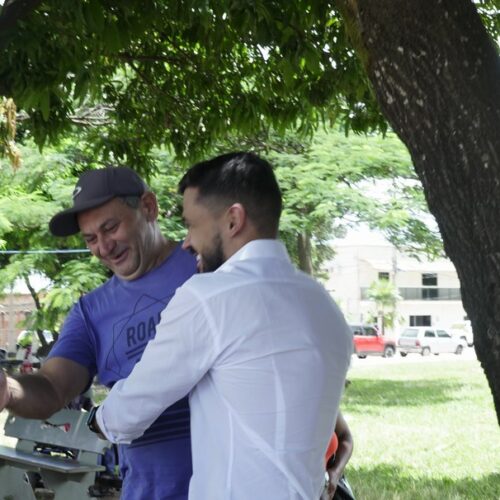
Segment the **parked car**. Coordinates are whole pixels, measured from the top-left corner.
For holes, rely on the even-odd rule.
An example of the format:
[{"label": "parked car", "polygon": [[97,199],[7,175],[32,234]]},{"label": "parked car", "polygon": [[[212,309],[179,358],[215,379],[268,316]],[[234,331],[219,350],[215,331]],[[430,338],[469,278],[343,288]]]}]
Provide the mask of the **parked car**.
[{"label": "parked car", "polygon": [[429,327],[407,327],[401,334],[398,340],[398,348],[401,356],[405,356],[409,353],[418,353],[424,356],[428,355],[432,353],[437,355],[441,353],[450,353],[461,354],[466,344],[461,338],[452,336],[449,332],[444,329]]},{"label": "parked car", "polygon": [[460,323],[456,323],[450,326],[449,332],[452,336],[456,336],[460,338],[470,347],[472,347],[474,343],[472,328],[469,320]]},{"label": "parked car", "polygon": [[367,357],[367,355],[380,355],[384,357],[393,357],[396,351],[396,344],[394,340],[388,339],[380,334],[375,325],[353,324],[354,325],[349,325],[353,334],[354,344],[354,352],[359,358],[363,359]]}]

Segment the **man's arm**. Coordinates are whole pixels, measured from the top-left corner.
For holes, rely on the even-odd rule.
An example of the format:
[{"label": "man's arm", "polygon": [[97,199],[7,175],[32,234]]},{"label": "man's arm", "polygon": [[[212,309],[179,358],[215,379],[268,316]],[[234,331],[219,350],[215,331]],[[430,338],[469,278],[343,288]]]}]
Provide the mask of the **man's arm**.
[{"label": "man's arm", "polygon": [[96,422],[99,429],[112,443],[128,443],[142,435],[165,409],[183,397],[187,395],[212,366],[216,355],[216,349],[211,327],[215,323],[201,305],[200,300],[184,287],[181,287],[163,312],[156,330],[156,336],[147,345],[140,360],[127,378],[117,381],[96,414]]},{"label": "man's arm", "polygon": [[329,478],[328,491],[330,498],[333,498],[337,485],[352,454],[353,450],[353,438],[347,423],[344,418],[341,412],[339,411],[337,418],[335,429],[338,439],[338,447],[333,461],[331,456],[327,465],[327,470]]},{"label": "man's arm", "polygon": [[63,407],[84,390],[89,381],[89,374],[87,369],[74,361],[59,357],[55,357],[46,361],[37,373],[12,377],[6,377],[4,373],[0,372],[0,411],[6,408],[16,414],[26,418],[42,419],[47,418]]}]

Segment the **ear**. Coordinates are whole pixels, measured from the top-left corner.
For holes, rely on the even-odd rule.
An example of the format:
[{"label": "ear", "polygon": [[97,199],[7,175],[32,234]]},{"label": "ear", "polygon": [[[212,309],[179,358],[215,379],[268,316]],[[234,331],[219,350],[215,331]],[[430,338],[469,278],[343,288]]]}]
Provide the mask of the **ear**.
[{"label": "ear", "polygon": [[244,207],[239,203],[235,203],[229,207],[226,212],[226,226],[230,237],[234,237],[238,235],[244,229],[247,222],[247,215]]},{"label": "ear", "polygon": [[151,192],[145,192],[141,198],[141,209],[148,222],[152,222],[156,220],[158,216],[159,210],[157,200],[155,194]]}]

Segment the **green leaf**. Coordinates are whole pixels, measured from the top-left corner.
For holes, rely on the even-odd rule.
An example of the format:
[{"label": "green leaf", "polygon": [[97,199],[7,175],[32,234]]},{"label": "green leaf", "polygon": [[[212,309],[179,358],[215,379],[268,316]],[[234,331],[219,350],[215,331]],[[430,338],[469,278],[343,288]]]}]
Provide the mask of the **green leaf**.
[{"label": "green leaf", "polygon": [[39,105],[44,121],[48,121],[50,114],[50,94],[48,90],[45,90],[40,94],[39,99]]},{"label": "green leaf", "polygon": [[106,28],[103,33],[103,39],[105,43],[107,48],[107,52],[113,53],[119,51],[121,48],[121,43],[120,34],[118,30],[117,25],[113,22],[106,24]]},{"label": "green leaf", "polygon": [[321,72],[320,57],[318,53],[313,47],[307,46],[304,52],[305,62],[305,66],[312,74],[317,74]]},{"label": "green leaf", "polygon": [[103,9],[99,1],[95,0],[89,0],[85,5],[84,15],[90,30],[98,34],[103,33],[105,22],[104,14]]}]

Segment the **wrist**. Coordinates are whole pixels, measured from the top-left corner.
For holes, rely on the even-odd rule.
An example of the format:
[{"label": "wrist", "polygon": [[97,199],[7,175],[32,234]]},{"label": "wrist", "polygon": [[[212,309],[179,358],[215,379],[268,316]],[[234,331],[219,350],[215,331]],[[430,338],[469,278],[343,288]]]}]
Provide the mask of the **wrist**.
[{"label": "wrist", "polygon": [[102,433],[98,425],[96,418],[97,411],[99,407],[100,406],[95,406],[90,409],[87,419],[86,423],[89,430],[94,433],[101,435],[102,435]]},{"label": "wrist", "polygon": [[327,470],[330,483],[337,485],[338,481],[339,481],[342,474],[341,472],[333,468]]}]

